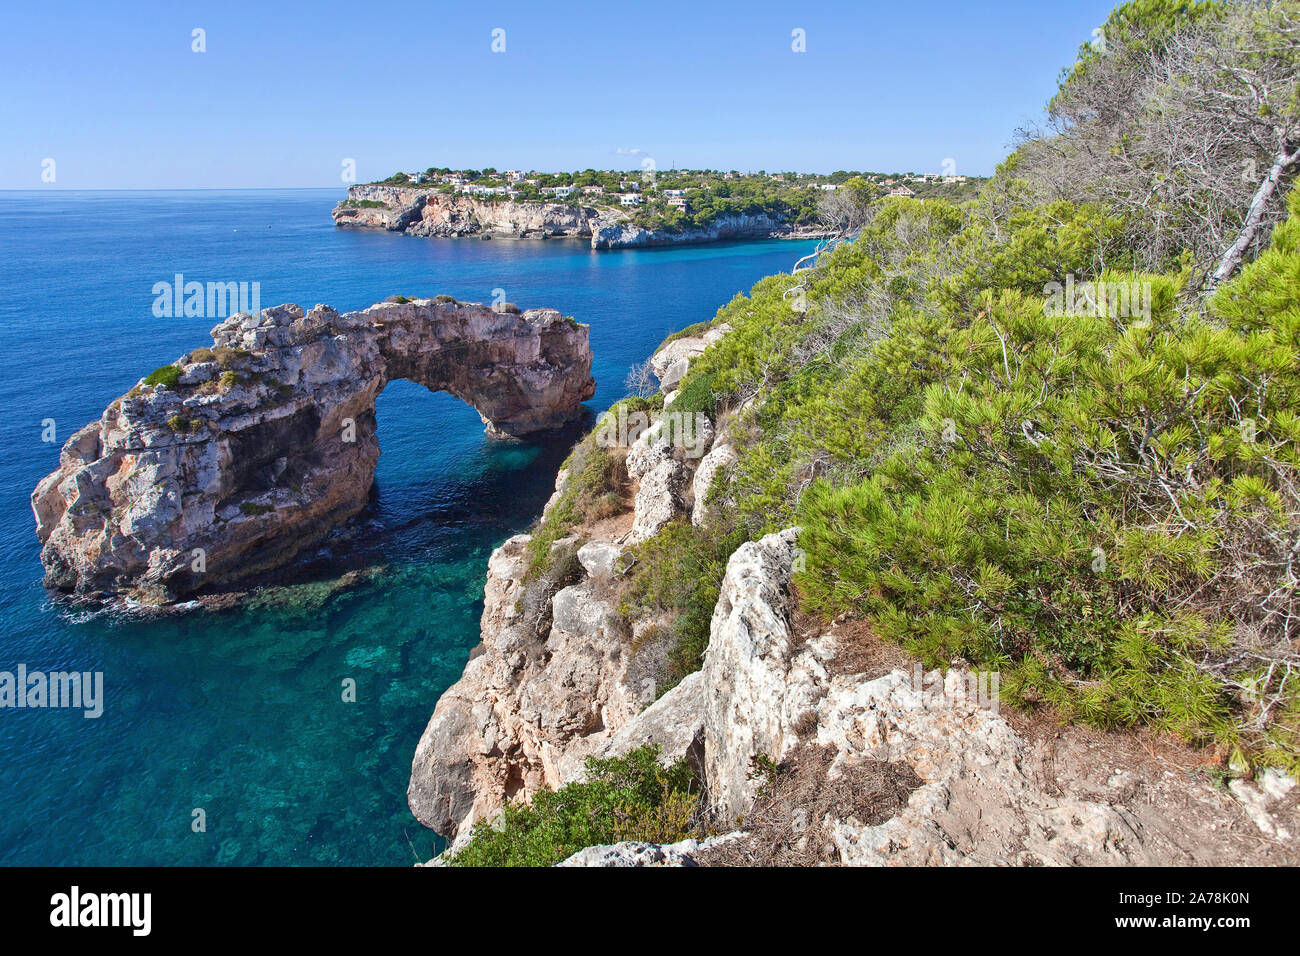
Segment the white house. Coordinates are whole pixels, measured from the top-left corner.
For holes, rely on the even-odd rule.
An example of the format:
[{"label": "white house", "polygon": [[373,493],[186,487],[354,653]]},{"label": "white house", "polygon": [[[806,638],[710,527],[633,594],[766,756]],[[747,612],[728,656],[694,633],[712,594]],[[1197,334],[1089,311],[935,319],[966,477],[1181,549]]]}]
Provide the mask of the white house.
[{"label": "white house", "polygon": [[635,193],[625,193],[619,195],[620,204],[626,207],[630,207],[640,205],[641,199],[639,195]]}]

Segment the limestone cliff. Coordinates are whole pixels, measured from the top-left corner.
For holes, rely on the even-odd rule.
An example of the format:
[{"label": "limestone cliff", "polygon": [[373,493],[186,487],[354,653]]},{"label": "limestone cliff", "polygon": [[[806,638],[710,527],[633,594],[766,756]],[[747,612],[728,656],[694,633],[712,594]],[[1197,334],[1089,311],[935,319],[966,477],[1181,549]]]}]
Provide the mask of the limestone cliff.
[{"label": "limestone cliff", "polygon": [[[798,619],[790,581],[799,558],[795,527],[740,546],[730,557],[711,621],[703,668],[654,700],[652,622],[625,626],[615,610],[629,543],[655,536],[669,520],[689,514],[695,524],[711,520],[705,494],[734,455],[729,423],[709,423],[698,457],[683,455],[660,418],[623,449],[633,512],[554,543],[557,549],[577,547],[578,568],[540,593],[526,578],[528,535],[513,537],[491,556],[482,626],[483,641],[459,680],[439,701],[414,758],[408,801],[419,819],[463,846],[474,822],[490,817],[503,803],[580,778],[584,757],[618,755],[648,742],[660,745],[664,761],[687,757],[704,789],[703,812],[709,828],[724,836],[663,846],[633,843],[587,848],[563,863],[568,866],[723,865],[769,863],[875,865],[1169,865],[1297,862],[1300,817],[1295,781],[1276,772],[1231,783],[1231,798],[1198,770],[1196,752],[1180,744],[1071,727],[1000,712],[996,690],[963,669],[924,672],[899,649],[876,647],[865,623],[839,620],[824,625]],[[703,335],[675,340],[651,359],[671,412],[676,389],[691,361],[727,330],[717,327]]]},{"label": "limestone cliff", "polygon": [[[349,187],[348,198],[334,209],[332,215],[336,225],[345,227],[376,228],[428,237],[492,236],[523,238],[588,238],[600,213],[592,207],[575,207],[560,203],[522,203],[507,201],[488,201],[464,194],[448,195],[427,189],[368,184]],[[357,204],[377,202],[382,206],[363,206]]]},{"label": "limestone cliff", "polygon": [[489,201],[464,194],[446,194],[430,189],[375,184],[351,185],[346,199],[331,212],[336,226],[379,229],[427,237],[589,238],[593,250],[706,243],[727,240],[777,238],[820,238],[821,231],[793,229],[779,217],[767,215],[723,215],[707,227],[673,231],[636,226],[624,211],[546,202]]},{"label": "limestone cliff", "polygon": [[794,229],[778,216],[737,214],[720,216],[707,227],[695,227],[674,231],[663,229],[649,229],[616,219],[606,219],[598,222],[592,236],[592,248],[597,249],[609,249],[694,244],[733,240],[778,238],[821,237],[821,232]]},{"label": "limestone cliff", "polygon": [[[702,714],[696,705],[700,676],[693,675],[656,700],[664,647],[655,641],[655,621],[626,625],[617,613],[618,583],[627,546],[656,534],[670,520],[692,514],[707,489],[694,480],[717,438],[707,419],[691,427],[686,443],[681,429],[666,429],[662,418],[621,446],[613,437],[603,443],[611,453],[622,457],[631,485],[632,511],[614,522],[556,542],[554,550],[576,549],[576,565],[569,577],[549,582],[528,582],[526,555],[531,535],[514,536],[495,551],[489,562],[481,629],[482,641],[458,682],[442,695],[416,749],[408,795],[411,810],[422,823],[453,839],[501,807],[508,798],[527,798],[543,786],[557,787],[581,774],[586,756],[615,756],[648,742],[661,744],[666,759],[676,759],[695,748]],[[727,331],[725,326],[698,337],[677,340],[669,347],[674,360],[689,361]],[[542,518],[541,533],[570,475],[560,472],[556,493]]]},{"label": "limestone cliff", "polygon": [[110,404],[99,421],[83,427],[63,446],[58,469],[39,483],[31,498],[48,586],[85,595],[123,595],[155,605],[235,582],[282,564],[365,507],[379,453],[374,399],[390,380],[403,378],[455,395],[475,407],[493,435],[518,436],[569,422],[583,415],[580,403],[594,393],[587,329],[553,310],[497,310],[447,299],[391,302],[344,314],[321,304],[307,312],[293,304],[231,317],[212,330],[213,347],[195,350]]}]

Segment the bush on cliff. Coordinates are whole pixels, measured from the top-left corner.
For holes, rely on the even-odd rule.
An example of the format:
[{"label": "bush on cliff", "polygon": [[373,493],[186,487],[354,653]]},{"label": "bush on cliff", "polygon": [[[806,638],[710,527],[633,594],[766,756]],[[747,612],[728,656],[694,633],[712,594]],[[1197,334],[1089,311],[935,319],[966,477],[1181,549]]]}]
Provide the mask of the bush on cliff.
[{"label": "bush on cliff", "polygon": [[689,383],[680,390],[671,407],[674,413],[684,416],[692,416],[700,412],[713,420],[718,403],[725,397],[717,391],[716,374],[706,374],[692,377]]},{"label": "bush on cliff", "polygon": [[691,836],[698,800],[697,788],[684,760],[665,768],[659,764],[659,748],[649,744],[618,758],[588,758],[586,780],[553,790],[543,789],[527,804],[508,804],[497,822],[482,821],[475,826],[471,842],[447,861],[454,866],[552,866],[585,847],[627,841],[671,843]]},{"label": "bush on cliff", "polygon": [[242,363],[251,356],[250,352],[244,349],[226,346],[220,346],[212,349],[214,359],[220,368],[228,370]]},{"label": "bush on cliff", "polygon": [[[681,392],[706,392],[732,411],[732,439],[740,454],[719,492],[742,539],[799,523],[806,569],[795,578],[804,608],[827,616],[855,612],[935,666],[957,658],[1001,672],[1004,700],[1105,726],[1145,724],[1217,747],[1221,757],[1300,770],[1300,659],[1293,640],[1300,607],[1292,561],[1300,526],[1300,202],[1292,191],[1289,218],[1274,230],[1270,247],[1211,297],[1203,284],[1233,232],[1184,243],[1206,220],[1182,203],[1136,212],[1101,188],[1069,199],[1043,193],[1055,149],[1082,156],[1068,128],[1031,162],[1013,155],[972,203],[888,199],[871,205],[861,232],[802,273],[766,278],[718,312],[734,330],[692,364]],[[707,556],[708,542],[680,540],[672,565],[684,569]],[[1217,211],[1216,221],[1238,223],[1246,201]],[[1140,176],[1178,178],[1154,159]],[[1226,74],[1189,78],[1192,84],[1236,82]],[[680,608],[688,589],[658,586]],[[1116,121],[1125,129],[1143,120],[1136,111]],[[1186,136],[1212,135],[1193,122]],[[1150,3],[1120,8],[1142,14]]]},{"label": "bush on cliff", "polygon": [[[682,390],[702,381],[761,399],[741,421],[741,452],[727,494],[744,537],[801,523],[807,569],[796,578],[806,608],[824,615],[855,612],[935,666],[958,658],[1003,672],[1004,697],[1023,706],[1047,702],[1063,715],[1107,726],[1146,723],[1220,748],[1242,760],[1300,767],[1300,697],[1292,632],[1298,610],[1289,544],[1300,535],[1300,250],[1300,200],[1293,194],[1291,219],[1275,232],[1271,249],[1205,305],[1185,289],[1188,273],[1148,275],[1099,270],[1114,254],[1111,218],[1102,210],[1072,207],[1010,217],[995,237],[976,208],[955,211],[904,209],[870,223],[861,240],[832,254],[803,282],[810,308],[791,311],[788,290],[797,277],[772,277],[720,312],[736,330],[694,364]],[[1093,295],[1064,309],[1053,283],[1076,278]],[[672,562],[684,568],[694,559],[675,552]]]},{"label": "bush on cliff", "polygon": [[667,671],[657,683],[657,693],[661,696],[701,666],[709,641],[711,620],[730,555],[745,539],[743,533],[720,522],[703,528],[679,520],[665,527],[657,535],[633,548],[633,562],[628,575],[629,585],[620,603],[620,613],[626,621],[646,613],[671,617]]},{"label": "bush on cliff", "polygon": [[[1178,278],[1138,275],[1137,284],[1150,288],[1151,316],[1047,315],[1043,299],[1013,291],[985,294],[967,324],[946,324],[931,343],[947,370],[935,380],[909,376],[919,399],[860,481],[814,480],[796,508],[809,568],[798,582],[810,607],[829,615],[851,610],[869,614],[881,634],[904,643],[934,665],[960,657],[1005,671],[1009,696],[1023,702],[1049,701],[1060,713],[1108,726],[1145,722],[1247,757],[1300,765],[1300,695],[1291,674],[1290,632],[1300,608],[1290,567],[1300,523],[1300,254],[1300,197],[1292,197],[1292,218],[1275,235],[1273,249],[1215,297],[1207,313],[1177,303]],[[1100,279],[1112,287],[1136,278],[1105,272]]]},{"label": "bush on cliff", "polygon": [[[1300,610],[1292,558],[1300,530],[1300,199],[1292,192],[1289,219],[1274,231],[1270,248],[1212,297],[1202,283],[1232,232],[1189,245],[1181,240],[1206,222],[1184,203],[1137,212],[1102,189],[1043,195],[1053,147],[1084,156],[1069,128],[1045,146],[1010,157],[972,202],[892,198],[869,204],[855,238],[822,255],[813,269],[763,279],[716,314],[733,330],[691,364],[674,407],[727,418],[738,459],[715,483],[718,523],[702,530],[679,521],[637,548],[621,610],[671,620],[673,680],[698,667],[727,557],[740,542],[796,523],[804,527],[797,591],[805,609],[828,616],[854,612],[934,666],[957,659],[1002,672],[1004,700],[1108,727],[1144,724],[1217,747],[1221,757],[1300,770],[1300,659],[1293,640]],[[1111,22],[1166,9],[1144,1],[1123,6]],[[1113,104],[1125,129],[1145,119],[1126,99]],[[1245,204],[1218,209],[1216,222],[1240,223]],[[1138,177],[1178,178],[1152,158]],[[1225,74],[1185,78],[1193,84],[1236,82]]]},{"label": "bush on cliff", "polygon": [[148,386],[164,385],[173,389],[177,384],[182,373],[181,367],[173,364],[159,367],[144,378],[144,384]]},{"label": "bush on cliff", "polygon": [[569,472],[557,499],[547,512],[544,523],[534,529],[526,550],[528,566],[524,581],[532,581],[550,568],[554,545],[583,523],[605,517],[611,513],[608,495],[617,493],[626,475],[622,463],[597,443],[595,431],[577,445],[562,467]]}]

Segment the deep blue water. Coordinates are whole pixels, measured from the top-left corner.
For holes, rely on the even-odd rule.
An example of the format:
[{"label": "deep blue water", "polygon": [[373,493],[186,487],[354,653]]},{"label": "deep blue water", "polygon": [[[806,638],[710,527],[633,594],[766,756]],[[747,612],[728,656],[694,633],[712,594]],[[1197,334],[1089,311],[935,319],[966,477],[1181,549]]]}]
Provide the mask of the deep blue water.
[{"label": "deep blue water", "polygon": [[[56,464],[60,444],[148,371],[208,341],[212,319],[157,319],[152,314],[152,285],[180,272],[197,281],[260,281],[263,307],[284,302],[358,309],[392,295],[452,294],[464,300],[489,302],[496,287],[523,307],[553,306],[591,325],[597,412],[622,396],[622,379],[667,333],[702,319],[764,275],[787,269],[812,243],[782,242],[594,253],[578,242],[442,241],[334,229],[328,214],[341,190],[0,193],[0,357],[0,672],[18,668],[104,672],[105,712],[95,721],[77,711],[0,709],[0,864],[405,864],[434,853],[440,843],[408,813],[405,792],[413,749],[440,693],[458,676],[477,638],[486,560],[491,548],[539,514],[572,436],[520,444],[488,440],[476,412],[452,398],[403,381],[391,384],[377,402],[381,455],[371,509],[359,521],[350,560],[373,573],[359,584],[340,590],[336,571],[258,593],[237,610],[142,620],[76,611],[44,593],[28,494]],[[359,700],[343,703],[341,681],[356,680]],[[45,419],[55,420],[57,443],[41,441]],[[206,811],[206,833],[190,827],[196,807]]]}]

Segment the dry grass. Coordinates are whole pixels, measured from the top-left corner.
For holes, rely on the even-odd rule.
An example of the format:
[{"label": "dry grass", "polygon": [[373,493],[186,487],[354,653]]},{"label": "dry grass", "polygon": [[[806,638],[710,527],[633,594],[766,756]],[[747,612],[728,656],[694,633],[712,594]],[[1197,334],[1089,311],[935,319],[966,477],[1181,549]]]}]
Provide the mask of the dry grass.
[{"label": "dry grass", "polygon": [[822,829],[826,818],[843,820],[852,817],[865,826],[877,825],[894,817],[923,782],[907,764],[865,760],[844,767],[836,778],[827,777],[835,748],[804,744],[769,774],[765,783],[742,825],[748,836],[721,844],[701,855],[700,864],[708,866],[813,866],[839,863],[837,850]]}]

